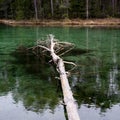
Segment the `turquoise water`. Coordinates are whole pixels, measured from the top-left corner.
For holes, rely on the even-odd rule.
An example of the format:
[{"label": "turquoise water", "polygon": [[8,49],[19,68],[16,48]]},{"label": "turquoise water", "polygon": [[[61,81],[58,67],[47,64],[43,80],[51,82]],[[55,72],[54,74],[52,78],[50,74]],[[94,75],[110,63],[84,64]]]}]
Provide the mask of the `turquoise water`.
[{"label": "turquoise water", "polygon": [[[63,59],[76,63],[77,67],[71,71],[71,75],[69,78],[70,85],[74,94],[74,96],[78,104],[79,114],[82,120],[114,120],[119,120],[120,106],[120,52],[120,28],[90,28],[68,27],[13,27],[2,25],[0,25],[0,119],[3,120],[53,120],[66,120],[66,115],[64,107],[61,103],[63,98],[59,82],[55,77],[58,76],[54,69],[47,63],[40,61],[37,57],[15,53],[16,49],[20,48],[21,46],[28,47],[36,45],[36,40],[44,39],[46,35],[50,34],[54,34],[56,38],[62,41],[66,41],[74,43],[76,47],[79,51],[63,57]],[[69,66],[66,66],[66,70],[69,70]]]}]

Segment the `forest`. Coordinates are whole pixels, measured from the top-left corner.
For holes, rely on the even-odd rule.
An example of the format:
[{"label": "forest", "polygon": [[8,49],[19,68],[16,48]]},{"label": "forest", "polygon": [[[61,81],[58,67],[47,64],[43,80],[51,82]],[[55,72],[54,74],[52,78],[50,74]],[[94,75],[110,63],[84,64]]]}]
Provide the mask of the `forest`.
[{"label": "forest", "polygon": [[31,20],[36,19],[34,20],[45,19],[55,19],[55,20],[68,18],[69,19],[74,19],[78,18],[82,19],[101,18],[108,18],[115,17],[119,18],[120,16],[120,0],[0,0],[0,17],[1,19],[5,19],[24,20]]}]

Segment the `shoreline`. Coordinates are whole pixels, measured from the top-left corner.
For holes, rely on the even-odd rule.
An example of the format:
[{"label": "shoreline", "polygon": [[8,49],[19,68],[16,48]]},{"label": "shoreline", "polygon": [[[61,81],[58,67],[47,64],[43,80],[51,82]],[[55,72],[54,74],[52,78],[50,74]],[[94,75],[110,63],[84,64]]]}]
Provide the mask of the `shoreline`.
[{"label": "shoreline", "polygon": [[89,20],[85,19],[86,20],[80,19],[73,19],[57,20],[36,20],[38,21],[34,20],[19,20],[21,21],[13,20],[4,20],[6,19],[0,20],[1,25],[2,24],[13,26],[64,26],[62,27],[66,26],[81,27],[120,27],[120,18],[106,18],[104,19],[87,19]]}]

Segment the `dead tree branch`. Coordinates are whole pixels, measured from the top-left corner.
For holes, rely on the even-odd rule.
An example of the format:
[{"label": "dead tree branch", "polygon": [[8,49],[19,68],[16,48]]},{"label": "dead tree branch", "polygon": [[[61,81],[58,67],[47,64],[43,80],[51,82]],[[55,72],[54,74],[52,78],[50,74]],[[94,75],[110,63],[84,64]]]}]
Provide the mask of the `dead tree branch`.
[{"label": "dead tree branch", "polygon": [[[59,72],[61,84],[63,93],[64,101],[66,107],[68,118],[70,120],[80,120],[80,118],[78,112],[76,102],[75,104],[75,99],[73,98],[73,94],[69,85],[69,84],[67,76],[65,69],[64,62],[57,54],[56,56],[55,49],[56,51],[59,47],[58,46],[64,45],[69,46],[72,44],[65,42],[66,43],[61,42],[63,43],[58,42],[58,43],[54,40],[54,36],[50,34],[48,37],[48,41],[49,40],[47,44],[49,45],[45,45],[42,41],[42,45],[39,44],[38,46],[41,47],[41,48],[49,51],[53,61],[56,66],[57,71]],[[74,65],[77,66],[74,63],[70,62],[65,62],[65,63]]]}]

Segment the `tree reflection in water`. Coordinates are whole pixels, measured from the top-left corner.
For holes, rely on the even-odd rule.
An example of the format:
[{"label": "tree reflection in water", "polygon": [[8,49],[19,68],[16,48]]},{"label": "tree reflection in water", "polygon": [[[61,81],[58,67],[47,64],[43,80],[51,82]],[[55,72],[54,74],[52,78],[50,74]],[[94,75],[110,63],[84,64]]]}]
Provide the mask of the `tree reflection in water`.
[{"label": "tree reflection in water", "polygon": [[13,97],[16,102],[22,101],[26,109],[29,110],[37,112],[42,112],[46,109],[51,109],[52,112],[54,112],[54,110],[56,107],[56,106],[60,104],[61,96],[61,92],[58,85],[57,81],[55,79],[55,74],[53,71],[51,72],[50,68],[44,64],[39,63],[39,61],[34,59],[35,60],[30,60],[30,58],[28,57],[23,56],[20,63],[17,61],[11,61],[11,63],[7,64],[6,62],[6,67],[2,67],[1,65],[0,72],[0,95],[7,94],[10,92],[12,92]]},{"label": "tree reflection in water", "polygon": [[103,111],[106,109],[111,107],[111,106],[120,102],[120,87],[119,76],[120,76],[118,68],[117,58],[115,58],[116,56],[114,51],[112,58],[113,58],[113,62],[108,63],[108,59],[111,59],[109,58],[104,58],[104,56],[98,57],[98,54],[95,60],[94,56],[90,54],[86,54],[83,58],[83,56],[81,56],[81,60],[77,63],[81,66],[79,67],[77,67],[76,70],[73,71],[73,75],[71,77],[71,86],[73,86],[72,89],[74,90],[74,94],[76,98],[79,105],[79,106],[82,104],[88,104],[88,107],[93,106],[100,107],[102,112]]},{"label": "tree reflection in water", "polygon": [[[120,65],[119,60],[120,62],[120,56],[117,48],[120,48],[115,40],[111,44],[111,50],[108,50],[109,46],[108,41],[106,42],[104,38],[100,38],[99,39],[97,35],[98,42],[96,39],[90,38],[92,33],[92,29],[88,30],[87,27],[86,36],[86,41],[84,42],[79,41],[77,36],[75,43],[77,46],[81,45],[80,48],[85,42],[86,49],[84,50],[77,49],[63,57],[66,60],[75,62],[78,66],[72,71],[71,70],[71,75],[69,80],[76,99],[80,107],[85,104],[89,107],[95,106],[97,108],[101,108],[101,111],[105,111],[107,108],[111,108],[111,106],[115,104],[120,103],[120,70],[119,72]],[[14,57],[10,55],[4,55],[0,50],[0,96],[7,95],[10,91],[17,104],[20,100],[22,102],[27,110],[38,112],[43,112],[47,109],[51,109],[53,113],[57,105],[59,105],[62,99],[62,95],[59,80],[54,77],[58,76],[53,66],[48,64],[48,60],[43,56],[37,57],[32,57],[35,55],[29,53],[23,54],[24,53],[14,54]],[[70,29],[66,29],[68,38],[74,32],[73,40],[75,39],[74,36],[79,33]],[[88,50],[93,47],[93,43],[96,48],[93,50]],[[72,66],[66,66],[67,71]],[[105,41],[101,42],[102,39]],[[103,30],[102,34],[105,32]],[[84,33],[82,33],[82,34],[84,37]],[[94,35],[94,30],[93,33]]]},{"label": "tree reflection in water", "polygon": [[[0,72],[0,94],[7,94],[10,90],[12,93],[13,97],[16,102],[22,101],[26,109],[29,110],[37,112],[42,112],[47,109],[50,108],[53,113],[56,106],[61,103],[59,102],[62,100],[62,96],[61,89],[59,84],[59,80],[55,79],[57,75],[55,69],[50,65],[42,60],[42,61],[38,58],[27,54],[25,55],[21,54],[23,55],[21,56],[16,57],[16,60],[12,61],[9,65],[6,65],[6,67],[1,67]],[[118,77],[119,74],[116,55],[115,50],[113,53],[112,59],[113,57],[113,63],[107,63],[107,59],[104,59],[104,65],[102,57],[97,56],[96,58],[95,53],[87,53],[84,55],[80,55],[79,58],[75,56],[73,61],[79,66],[71,72],[70,81],[73,92],[74,90],[74,95],[80,107],[82,103],[90,105],[89,106],[95,105],[96,107],[100,107],[103,112],[106,108],[110,108],[112,104],[116,104],[120,102],[119,97],[120,97]],[[69,55],[68,57],[65,57],[65,59],[70,59]],[[70,68],[66,65],[66,69]],[[74,60],[78,60],[79,61],[74,61]]]}]

